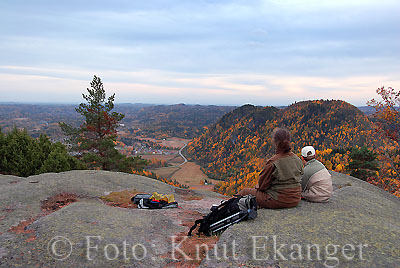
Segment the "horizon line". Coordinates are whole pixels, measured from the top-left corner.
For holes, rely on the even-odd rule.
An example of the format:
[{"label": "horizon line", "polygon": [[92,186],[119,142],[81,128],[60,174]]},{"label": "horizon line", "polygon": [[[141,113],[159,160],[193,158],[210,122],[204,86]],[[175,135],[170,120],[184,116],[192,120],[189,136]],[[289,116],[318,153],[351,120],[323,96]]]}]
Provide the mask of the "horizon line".
[{"label": "horizon line", "polygon": [[[276,107],[287,107],[293,104],[301,102],[311,101],[318,100],[322,99],[312,99],[306,100],[296,101],[290,104],[286,105],[258,105],[250,103],[246,103],[238,105],[234,104],[204,104],[178,103],[171,104],[161,103],[146,103],[140,102],[136,103],[124,102],[115,102],[114,104],[115,106],[120,105],[134,105],[157,106],[172,106],[176,105],[199,106],[208,106],[231,107],[240,107],[245,105],[249,105],[265,107],[269,106]],[[21,101],[23,102],[13,101],[0,101],[0,105],[78,105],[81,103],[67,102],[27,102]],[[370,107],[367,105],[362,105],[358,106],[346,101],[338,99],[326,99],[326,101],[335,100],[343,101],[348,103],[356,107]]]}]

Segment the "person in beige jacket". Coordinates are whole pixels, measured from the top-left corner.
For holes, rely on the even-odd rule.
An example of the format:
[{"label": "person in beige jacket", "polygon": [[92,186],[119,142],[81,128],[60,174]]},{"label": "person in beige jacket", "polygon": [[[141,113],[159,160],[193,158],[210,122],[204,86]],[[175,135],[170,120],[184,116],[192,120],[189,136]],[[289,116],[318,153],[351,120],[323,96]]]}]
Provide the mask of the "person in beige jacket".
[{"label": "person in beige jacket", "polygon": [[327,202],[331,198],[333,189],[332,184],[331,176],[325,166],[315,158],[316,154],[315,149],[311,146],[307,146],[302,149],[301,154],[304,161],[305,162],[304,171],[301,182],[302,190],[302,198],[312,202]]}]

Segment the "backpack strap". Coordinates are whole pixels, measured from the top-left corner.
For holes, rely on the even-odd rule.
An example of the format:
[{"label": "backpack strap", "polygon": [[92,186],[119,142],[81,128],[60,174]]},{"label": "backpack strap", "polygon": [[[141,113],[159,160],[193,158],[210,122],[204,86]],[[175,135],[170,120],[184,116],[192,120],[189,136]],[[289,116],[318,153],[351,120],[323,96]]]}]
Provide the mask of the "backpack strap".
[{"label": "backpack strap", "polygon": [[194,224],[190,229],[187,236],[191,236],[192,235],[192,231],[197,227],[197,225],[203,222],[203,219],[200,219],[196,220]]}]

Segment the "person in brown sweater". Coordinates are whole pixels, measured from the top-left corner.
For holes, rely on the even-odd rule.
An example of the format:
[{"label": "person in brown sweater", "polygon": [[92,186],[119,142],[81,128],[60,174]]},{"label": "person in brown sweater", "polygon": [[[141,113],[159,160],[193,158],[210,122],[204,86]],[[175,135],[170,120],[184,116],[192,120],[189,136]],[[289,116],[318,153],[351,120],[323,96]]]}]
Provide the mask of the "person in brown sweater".
[{"label": "person in brown sweater", "polygon": [[251,194],[255,196],[257,203],[260,207],[273,209],[294,207],[298,205],[301,199],[301,192],[302,190],[300,182],[303,174],[303,164],[299,157],[291,151],[291,147],[290,143],[291,137],[289,130],[277,128],[273,131],[272,140],[276,150],[276,154],[267,161],[266,165],[260,174],[257,185],[253,188],[243,188],[237,195],[246,195]]}]

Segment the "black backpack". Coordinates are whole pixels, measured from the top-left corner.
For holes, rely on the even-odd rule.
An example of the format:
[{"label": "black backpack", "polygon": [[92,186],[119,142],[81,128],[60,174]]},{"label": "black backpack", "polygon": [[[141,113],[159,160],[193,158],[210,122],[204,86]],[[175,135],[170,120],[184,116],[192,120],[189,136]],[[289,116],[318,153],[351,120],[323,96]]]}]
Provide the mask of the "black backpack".
[{"label": "black backpack", "polygon": [[133,203],[138,205],[138,208],[149,209],[155,209],[174,208],[178,208],[178,203],[176,202],[172,202],[168,203],[167,201],[163,200],[154,200],[150,199],[152,195],[150,194],[138,194],[131,198],[131,200]]},{"label": "black backpack", "polygon": [[207,215],[202,218],[203,219],[196,220],[194,224],[189,231],[187,236],[191,236],[193,230],[200,224],[197,234],[199,235],[203,232],[207,237],[215,233],[221,232],[230,226],[241,221],[249,219],[255,219],[257,216],[257,205],[255,196],[249,195],[244,196],[234,197],[226,201],[222,201],[220,205],[215,205],[211,207],[211,212]]}]

